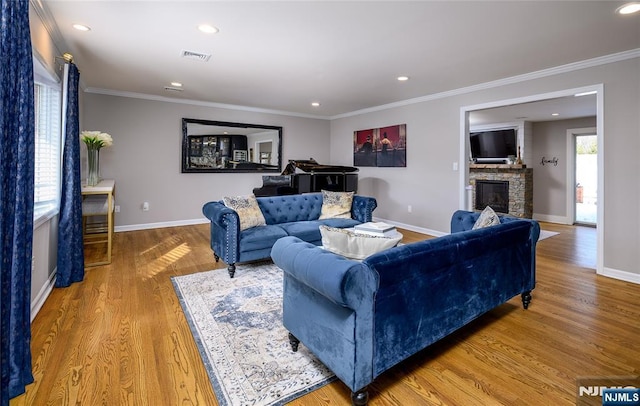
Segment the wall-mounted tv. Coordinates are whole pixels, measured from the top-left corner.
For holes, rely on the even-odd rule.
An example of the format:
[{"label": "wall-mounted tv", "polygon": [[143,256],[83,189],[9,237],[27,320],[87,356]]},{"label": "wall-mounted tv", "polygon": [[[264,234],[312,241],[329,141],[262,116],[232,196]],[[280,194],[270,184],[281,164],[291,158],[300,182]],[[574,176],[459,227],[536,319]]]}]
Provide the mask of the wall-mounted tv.
[{"label": "wall-mounted tv", "polygon": [[473,132],[470,133],[470,140],[471,158],[478,162],[497,161],[505,160],[510,155],[517,156],[517,133],[516,129],[502,129],[500,130],[492,130]]}]

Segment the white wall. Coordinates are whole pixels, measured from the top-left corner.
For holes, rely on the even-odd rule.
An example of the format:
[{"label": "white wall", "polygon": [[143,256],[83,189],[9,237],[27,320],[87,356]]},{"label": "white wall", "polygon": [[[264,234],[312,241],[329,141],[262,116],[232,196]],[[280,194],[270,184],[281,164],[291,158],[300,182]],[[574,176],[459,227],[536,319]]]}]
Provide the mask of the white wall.
[{"label": "white wall", "polygon": [[[262,186],[262,173],[181,173],[181,162],[182,118],[191,118],[279,126],[283,126],[283,167],[289,159],[307,159],[311,157],[325,164],[329,159],[329,124],[327,120],[233,110],[197,105],[145,99],[90,93],[84,93],[84,125],[81,130],[98,130],[109,133],[115,142],[112,147],[101,149],[100,158],[101,177],[116,179],[116,202],[121,211],[115,215],[116,230],[123,230],[164,225],[187,224],[206,220],[201,211],[203,204],[212,200],[218,200],[227,195],[244,195],[252,193],[252,188]],[[150,210],[144,213],[140,207],[144,201],[149,202]],[[83,157],[82,172],[86,174],[86,157]],[[82,154],[86,154],[85,148],[81,147]]]},{"label": "white wall", "polygon": [[[374,212],[377,217],[395,222],[448,233],[450,217],[453,211],[466,205],[460,199],[462,186],[458,172],[453,170],[453,163],[460,160],[460,111],[463,107],[600,84],[604,85],[604,132],[600,149],[604,156],[604,267],[609,274],[621,272],[640,280],[640,216],[638,208],[640,180],[636,175],[640,169],[640,161],[637,157],[640,146],[640,57],[571,71],[449,96],[435,97],[423,101],[335,119],[331,123],[331,163],[352,165],[352,135],[355,130],[407,123],[407,168],[361,168],[359,192],[377,197],[379,208]],[[466,170],[466,162],[460,162],[460,170]],[[408,213],[407,205],[412,205],[412,213]]]}]

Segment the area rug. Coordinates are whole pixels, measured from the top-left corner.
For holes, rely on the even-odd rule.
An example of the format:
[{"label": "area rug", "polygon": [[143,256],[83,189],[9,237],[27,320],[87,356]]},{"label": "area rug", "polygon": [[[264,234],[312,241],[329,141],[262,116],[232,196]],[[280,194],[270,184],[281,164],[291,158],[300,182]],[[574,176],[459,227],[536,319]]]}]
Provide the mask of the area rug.
[{"label": "area rug", "polygon": [[282,324],[282,270],[270,262],[253,265],[238,265],[234,278],[230,278],[225,268],[185,276],[171,277],[174,287],[198,347],[219,404],[233,406],[247,405],[256,406],[281,405],[329,383],[335,379],[334,375],[308,351],[304,345],[300,345],[298,352],[292,352],[288,339],[288,333]]},{"label": "area rug", "polygon": [[540,241],[554,236],[560,234],[557,232],[550,231],[544,230],[540,230],[540,235],[538,241]]}]

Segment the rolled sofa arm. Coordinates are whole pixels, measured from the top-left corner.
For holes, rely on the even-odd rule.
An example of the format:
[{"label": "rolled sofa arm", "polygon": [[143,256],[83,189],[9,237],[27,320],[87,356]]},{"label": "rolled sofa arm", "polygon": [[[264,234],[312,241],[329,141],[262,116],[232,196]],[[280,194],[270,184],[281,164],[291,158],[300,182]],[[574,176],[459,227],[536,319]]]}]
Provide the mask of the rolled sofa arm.
[{"label": "rolled sofa arm", "polygon": [[360,308],[363,303],[371,303],[379,283],[378,275],[358,261],[350,260],[303,241],[296,237],[289,236],[278,239],[272,249],[271,256],[275,264],[283,270],[286,275],[294,278],[339,305],[355,309]]},{"label": "rolled sofa arm", "polygon": [[221,201],[213,201],[205,204],[202,209],[203,213],[211,222],[211,239],[210,244],[216,258],[220,257],[223,261],[229,265],[235,264],[239,259],[239,248],[240,220],[237,212],[227,207]]},{"label": "rolled sofa arm", "polygon": [[225,227],[230,221],[225,221],[224,216],[227,215],[238,217],[238,222],[239,220],[238,214],[234,210],[229,208],[222,203],[218,201],[213,201],[205,204],[202,209],[203,213],[208,219],[216,224],[221,227]]},{"label": "rolled sofa arm", "polygon": [[353,198],[351,214],[352,214],[352,218],[357,220],[363,223],[372,221],[373,217],[372,214],[374,210],[377,206],[377,202],[375,198],[371,197],[358,195],[354,195]]}]

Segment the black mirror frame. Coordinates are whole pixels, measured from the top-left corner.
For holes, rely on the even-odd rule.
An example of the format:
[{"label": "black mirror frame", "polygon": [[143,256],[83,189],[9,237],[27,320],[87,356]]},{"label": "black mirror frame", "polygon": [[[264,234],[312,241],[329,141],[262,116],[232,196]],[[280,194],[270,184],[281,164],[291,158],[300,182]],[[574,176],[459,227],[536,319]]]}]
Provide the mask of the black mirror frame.
[{"label": "black mirror frame", "polygon": [[[182,140],[181,173],[280,173],[282,170],[282,141],[283,127],[266,125],[242,123],[183,118],[182,121]],[[243,128],[252,128],[278,131],[278,161],[277,168],[271,165],[262,167],[257,163],[255,168],[197,168],[189,167],[189,144],[187,126],[190,123],[204,125]]]}]

